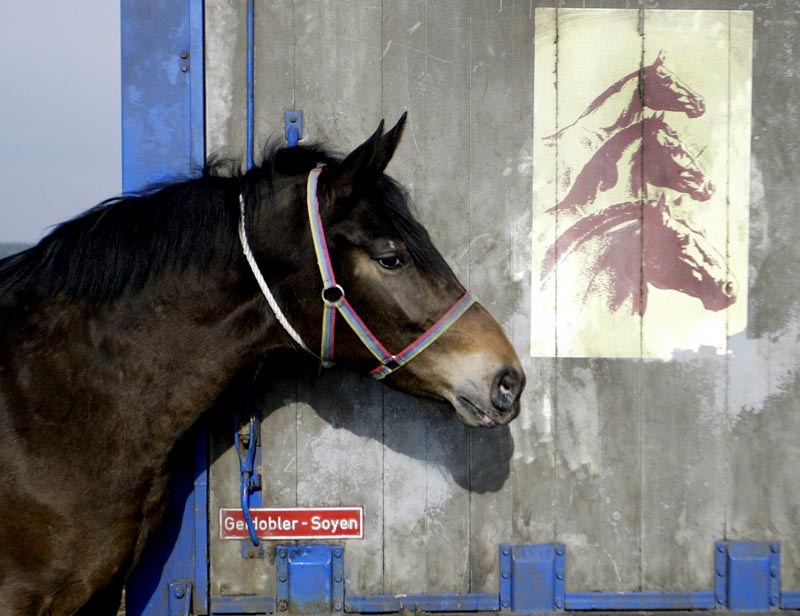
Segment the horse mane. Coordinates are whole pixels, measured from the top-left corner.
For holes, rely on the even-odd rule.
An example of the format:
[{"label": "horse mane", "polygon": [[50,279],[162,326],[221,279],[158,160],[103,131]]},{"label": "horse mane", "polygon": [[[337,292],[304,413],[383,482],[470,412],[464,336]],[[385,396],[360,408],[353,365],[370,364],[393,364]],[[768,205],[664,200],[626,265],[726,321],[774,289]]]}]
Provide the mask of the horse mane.
[{"label": "horse mane", "polygon": [[[336,164],[339,160],[317,144],[288,147],[267,144],[261,163],[245,173],[239,171],[240,164],[232,159],[212,158],[198,177],[153,185],[138,193],[111,198],[57,226],[37,244],[23,251],[0,260],[0,294],[15,293],[53,296],[63,292],[70,297],[102,302],[117,298],[124,292],[138,293],[151,278],[168,271],[184,271],[191,263],[206,271],[215,256],[221,256],[225,264],[230,264],[238,250],[239,191],[249,200],[259,183],[266,180],[269,191],[278,176],[305,174],[320,163]],[[450,269],[431,243],[427,233],[412,215],[403,189],[388,176],[380,175],[368,189],[388,214],[390,220],[420,266],[434,274],[442,274]],[[248,224],[252,224],[255,208],[248,208]]]}]

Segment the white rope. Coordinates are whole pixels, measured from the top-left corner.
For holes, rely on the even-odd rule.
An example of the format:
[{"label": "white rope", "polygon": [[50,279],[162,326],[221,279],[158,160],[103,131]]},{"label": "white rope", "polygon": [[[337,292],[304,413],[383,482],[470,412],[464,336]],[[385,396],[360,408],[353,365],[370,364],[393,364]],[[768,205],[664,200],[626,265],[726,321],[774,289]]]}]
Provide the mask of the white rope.
[{"label": "white rope", "polygon": [[239,196],[240,212],[239,239],[245,256],[259,286],[270,307],[278,321],[293,340],[305,350],[310,352],[298,333],[289,323],[286,317],[278,305],[260,271],[250,248],[247,238],[245,226],[245,204],[241,192]]}]

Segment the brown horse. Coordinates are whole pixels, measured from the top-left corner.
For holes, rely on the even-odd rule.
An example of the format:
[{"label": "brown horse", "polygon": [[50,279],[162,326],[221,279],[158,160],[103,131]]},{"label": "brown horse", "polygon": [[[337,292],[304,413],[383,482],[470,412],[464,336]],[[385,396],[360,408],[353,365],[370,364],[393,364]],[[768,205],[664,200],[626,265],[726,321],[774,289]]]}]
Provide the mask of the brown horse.
[{"label": "brown horse", "polygon": [[[318,147],[283,148],[270,153],[261,165],[241,177],[223,177],[208,170],[201,178],[165,186],[143,196],[113,199],[62,225],[35,246],[0,263],[0,615],[115,614],[124,581],[162,518],[170,485],[169,455],[175,444],[237,373],[275,348],[298,346],[269,306],[241,249],[239,228],[246,229],[244,240],[290,328],[313,350],[323,333],[321,283],[307,212],[309,173],[314,172],[323,238],[338,285],[362,323],[392,354],[412,345],[456,305],[461,313],[417,357],[398,368],[389,357],[384,382],[404,392],[450,402],[464,424],[488,427],[505,424],[517,415],[524,378],[517,355],[498,325],[478,303],[464,304],[465,291],[412,214],[404,191],[384,173],[402,134],[404,118],[386,134],[379,131],[341,161]],[[375,372],[375,356],[343,318],[338,320],[334,360],[362,373]],[[342,297],[328,289],[325,302],[340,304]]]}]

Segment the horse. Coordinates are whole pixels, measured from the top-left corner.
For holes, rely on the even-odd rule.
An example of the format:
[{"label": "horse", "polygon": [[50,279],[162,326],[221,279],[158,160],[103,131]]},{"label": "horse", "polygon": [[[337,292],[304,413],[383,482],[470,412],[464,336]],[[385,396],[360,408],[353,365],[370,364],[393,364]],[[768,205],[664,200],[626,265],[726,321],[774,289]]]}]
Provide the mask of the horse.
[{"label": "horse", "polygon": [[211,164],[199,177],[156,187],[141,194],[111,199],[58,226],[36,246],[0,261],[0,551],[0,613],[10,616],[116,614],[124,582],[163,517],[171,478],[169,459],[174,446],[234,377],[274,349],[317,348],[311,353],[382,380],[390,387],[421,397],[448,402],[465,425],[486,428],[507,424],[518,414],[525,379],[518,356],[493,317],[466,292],[411,211],[405,190],[384,172],[402,135],[406,114],[386,133],[382,121],[374,134],[342,159],[316,144],[270,149],[262,163],[245,173],[225,174]]},{"label": "horse", "polygon": [[[631,314],[643,315],[647,308],[649,287],[680,292],[700,300],[706,310],[720,311],[735,303],[737,296],[737,281],[727,266],[726,258],[717,251],[701,231],[693,227],[688,221],[673,216],[662,192],[660,199],[619,203],[584,217],[561,233],[554,244],[547,250],[542,265],[541,280],[544,287],[554,277],[557,266],[569,260],[581,262],[579,280],[570,281],[576,301],[585,305],[591,297],[600,297],[610,312],[616,312],[627,306]],[[639,253],[642,259],[630,258]]]},{"label": "horse", "polygon": [[645,108],[655,111],[669,111],[685,113],[689,118],[701,117],[705,112],[705,100],[685,84],[665,66],[666,54],[662,49],[653,63],[621,78],[596,97],[576,120],[553,134],[543,138],[548,147],[558,147],[559,156],[556,182],[562,194],[568,194],[575,181],[577,174],[594,156],[601,147],[621,131],[641,122]]},{"label": "horse", "polygon": [[698,157],[683,142],[679,134],[665,122],[663,112],[646,118],[621,131],[605,142],[588,163],[579,171],[569,192],[557,205],[549,209],[549,213],[557,211],[575,216],[580,209],[593,205],[600,196],[605,203],[617,203],[647,198],[648,185],[669,189],[687,195],[694,200],[701,202],[708,201],[715,192],[715,187],[698,161]]}]

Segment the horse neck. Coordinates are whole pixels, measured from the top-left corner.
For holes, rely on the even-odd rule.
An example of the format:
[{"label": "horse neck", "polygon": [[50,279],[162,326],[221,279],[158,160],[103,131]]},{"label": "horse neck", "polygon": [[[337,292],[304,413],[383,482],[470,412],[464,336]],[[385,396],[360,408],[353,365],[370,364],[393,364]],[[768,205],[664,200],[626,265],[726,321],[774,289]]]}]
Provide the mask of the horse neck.
[{"label": "horse neck", "polygon": [[559,183],[565,194],[569,191],[577,174],[608,141],[642,119],[642,105],[638,85],[638,73],[634,73],[616,83],[598,97],[576,121],[558,132],[549,139],[553,142],[557,142],[559,169],[558,173]]},{"label": "horse neck", "polygon": [[642,177],[642,126],[639,122],[619,132],[605,143],[575,177],[573,184],[565,198],[549,211],[557,211],[563,214],[578,215],[579,210],[590,212],[599,210],[606,206],[636,199],[641,196]]}]

